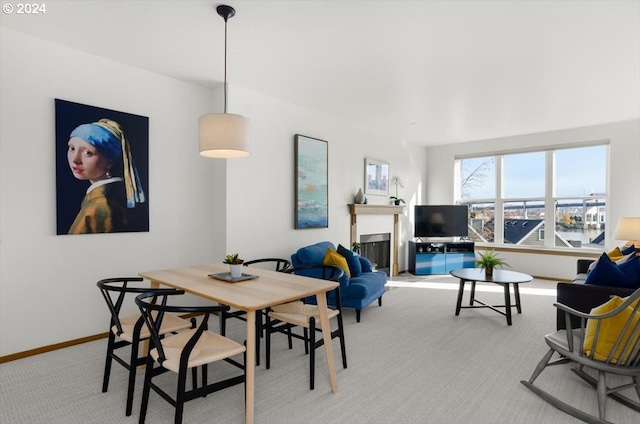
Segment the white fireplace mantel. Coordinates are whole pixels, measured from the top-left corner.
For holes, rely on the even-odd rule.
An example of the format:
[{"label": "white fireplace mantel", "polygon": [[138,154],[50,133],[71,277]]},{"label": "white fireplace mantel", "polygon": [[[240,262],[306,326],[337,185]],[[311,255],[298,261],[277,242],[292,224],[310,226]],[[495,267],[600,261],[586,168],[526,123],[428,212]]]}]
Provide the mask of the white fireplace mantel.
[{"label": "white fireplace mantel", "polygon": [[391,276],[398,276],[398,238],[399,232],[398,228],[399,218],[399,214],[404,213],[404,206],[396,205],[380,205],[358,204],[348,204],[351,217],[351,223],[350,242],[352,246],[357,239],[357,215],[362,215],[366,214],[373,215],[393,215],[394,225],[393,233],[392,256],[392,267]]}]

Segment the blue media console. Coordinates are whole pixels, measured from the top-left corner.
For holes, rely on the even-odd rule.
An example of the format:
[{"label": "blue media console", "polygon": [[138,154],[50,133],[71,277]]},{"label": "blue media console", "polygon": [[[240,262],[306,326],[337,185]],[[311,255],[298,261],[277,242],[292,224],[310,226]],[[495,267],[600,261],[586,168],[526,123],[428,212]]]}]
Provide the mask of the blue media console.
[{"label": "blue media console", "polygon": [[419,242],[409,241],[409,272],[416,275],[446,274],[455,269],[475,267],[474,242]]}]

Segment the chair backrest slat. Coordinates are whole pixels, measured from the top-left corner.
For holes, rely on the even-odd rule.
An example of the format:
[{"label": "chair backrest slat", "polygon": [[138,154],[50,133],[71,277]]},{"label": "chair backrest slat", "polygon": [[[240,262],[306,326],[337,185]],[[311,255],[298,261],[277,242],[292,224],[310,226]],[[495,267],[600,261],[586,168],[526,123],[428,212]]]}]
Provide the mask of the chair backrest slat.
[{"label": "chair backrest slat", "polygon": [[[113,278],[103,279],[97,282],[97,284],[111,314],[111,324],[116,326],[118,335],[123,334],[123,328],[119,316],[125,297],[127,293],[139,293],[149,288],[128,287],[128,282],[141,282],[144,280],[139,277],[125,277],[123,278]],[[116,298],[114,303],[114,297]]]}]

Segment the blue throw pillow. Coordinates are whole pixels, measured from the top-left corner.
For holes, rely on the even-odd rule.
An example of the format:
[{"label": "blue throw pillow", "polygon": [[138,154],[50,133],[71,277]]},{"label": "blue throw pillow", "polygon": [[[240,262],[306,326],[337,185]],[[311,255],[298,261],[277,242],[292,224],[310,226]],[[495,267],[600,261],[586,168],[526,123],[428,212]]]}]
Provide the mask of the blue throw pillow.
[{"label": "blue throw pillow", "polygon": [[629,246],[621,249],[622,254],[625,256],[631,253],[635,252],[635,244],[634,246],[633,244]]},{"label": "blue throw pillow", "polygon": [[352,278],[361,275],[362,271],[361,263],[355,254],[350,250],[344,247],[343,245],[339,244],[338,246],[337,253],[346,258],[350,273]]},{"label": "blue throw pillow", "polygon": [[636,288],[640,287],[640,256],[634,255],[624,262],[618,265],[618,269],[635,283],[631,288]]},{"label": "blue throw pillow", "polygon": [[598,262],[594,268],[588,274],[584,284],[588,284],[615,287],[633,288],[636,284],[629,276],[622,272],[614,262],[608,257],[606,253],[603,253],[598,260]]},{"label": "blue throw pillow", "polygon": [[365,257],[361,256],[357,256],[361,264],[363,274],[365,272],[372,272],[373,270],[373,266],[371,262]]}]

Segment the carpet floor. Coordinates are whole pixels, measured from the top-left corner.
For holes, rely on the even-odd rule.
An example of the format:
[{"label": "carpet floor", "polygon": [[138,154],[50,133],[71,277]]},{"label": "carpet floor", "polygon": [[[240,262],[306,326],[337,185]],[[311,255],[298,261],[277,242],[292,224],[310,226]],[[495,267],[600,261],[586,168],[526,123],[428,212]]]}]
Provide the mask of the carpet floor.
[{"label": "carpet floor", "polygon": [[[536,280],[521,288],[522,314],[514,313],[512,326],[507,326],[505,317],[487,309],[463,309],[458,317],[454,315],[458,281],[448,276],[422,278],[406,276],[391,280],[381,308],[375,303],[362,311],[362,322],[356,323],[354,310],[344,310],[348,369],[341,367],[338,341],[333,342],[339,390],[336,394],[331,393],[323,348],[317,351],[315,391],[309,391],[308,360],[300,341],[289,351],[285,336],[274,335],[271,370],[264,369],[264,361],[256,370],[255,422],[264,424],[303,423],[537,423],[576,423],[580,421],[550,406],[520,384],[519,380],[527,379],[547,349],[542,336],[555,330],[555,282]],[[101,394],[101,386],[106,340],[100,340],[0,365],[0,422],[4,424],[39,423],[136,423],[138,418],[143,371],[138,371],[133,416],[124,417],[126,370],[114,364],[109,391]],[[184,423],[244,423],[243,386],[236,386],[187,403],[184,415]],[[571,372],[568,366],[558,366],[544,371],[535,383],[575,406],[596,415],[597,411],[595,391]],[[174,410],[168,403],[152,393],[147,423],[172,423]],[[610,400],[607,406],[607,419],[615,423],[640,423],[640,413]],[[501,288],[490,284],[478,284],[477,297],[488,302],[503,303]],[[228,335],[241,342],[244,334],[244,322],[233,320],[228,323]],[[236,371],[214,365],[210,370],[210,380]],[[175,383],[174,374],[162,375],[169,388]],[[217,322],[211,321],[211,330],[217,330]]]}]

